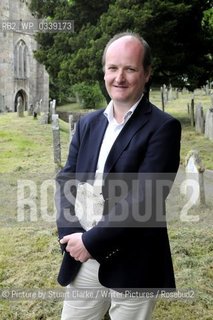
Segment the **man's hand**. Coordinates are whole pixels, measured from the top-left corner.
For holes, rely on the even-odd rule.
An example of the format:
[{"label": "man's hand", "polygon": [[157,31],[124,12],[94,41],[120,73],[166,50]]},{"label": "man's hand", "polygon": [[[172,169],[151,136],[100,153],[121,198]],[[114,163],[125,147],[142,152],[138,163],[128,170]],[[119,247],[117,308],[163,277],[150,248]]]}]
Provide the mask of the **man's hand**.
[{"label": "man's hand", "polygon": [[68,251],[72,257],[76,260],[82,262],[86,262],[89,258],[93,258],[91,256],[85,247],[82,240],[82,233],[75,233],[63,237],[60,241],[61,244],[63,244],[67,243],[66,249],[67,253]]}]

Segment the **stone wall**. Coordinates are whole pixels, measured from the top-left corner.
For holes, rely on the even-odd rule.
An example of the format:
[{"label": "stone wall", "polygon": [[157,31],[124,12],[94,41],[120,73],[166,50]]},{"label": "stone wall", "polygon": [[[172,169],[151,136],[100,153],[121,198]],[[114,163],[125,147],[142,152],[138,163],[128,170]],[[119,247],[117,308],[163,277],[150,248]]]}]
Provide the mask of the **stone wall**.
[{"label": "stone wall", "polygon": [[[17,99],[20,94],[24,100],[25,110],[28,110],[31,104],[35,106],[36,102],[42,100],[42,111],[47,111],[49,102],[49,78],[44,66],[39,64],[33,57],[33,51],[37,49],[37,45],[33,33],[16,30],[10,31],[0,31],[0,41],[1,45],[0,54],[0,111],[16,111],[17,107]],[[27,6],[26,1],[22,0],[1,0],[0,5],[0,21],[18,21],[22,18],[22,21],[32,21],[36,19],[31,14]],[[16,64],[15,55],[15,48],[21,40],[27,48],[26,59],[26,75],[23,77],[17,77],[15,71]]]},{"label": "stone wall", "polygon": [[88,113],[88,111],[82,112],[65,112],[57,110],[57,114],[59,115],[59,118],[66,122],[69,122],[69,116],[72,115],[73,117],[73,122],[76,123],[80,118],[82,116]]}]

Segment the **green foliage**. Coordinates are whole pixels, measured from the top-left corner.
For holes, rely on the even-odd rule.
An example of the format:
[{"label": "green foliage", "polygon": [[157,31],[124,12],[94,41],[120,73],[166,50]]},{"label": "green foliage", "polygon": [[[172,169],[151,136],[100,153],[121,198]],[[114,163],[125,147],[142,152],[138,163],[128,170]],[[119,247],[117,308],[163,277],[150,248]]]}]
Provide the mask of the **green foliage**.
[{"label": "green foliage", "polygon": [[137,0],[107,0],[99,2],[92,0],[85,2],[84,0],[72,1],[61,0],[56,2],[51,0],[42,1],[32,0],[31,9],[38,17],[49,17],[54,20],[75,20],[75,33],[61,32],[54,34],[38,34],[37,37],[40,47],[35,54],[36,58],[45,65],[50,75],[50,96],[58,101],[66,101],[70,94],[70,89],[75,83],[98,81],[102,92],[107,97],[103,81],[103,74],[101,66],[101,57],[107,41],[116,33],[128,30],[137,32],[143,36],[151,46],[153,54],[153,74],[152,81],[155,85],[165,83],[180,87],[187,86],[191,91],[205,84],[207,80],[212,80],[213,60],[212,54],[213,50],[213,11],[210,0],[163,0],[147,0],[143,1]]},{"label": "green foliage", "polygon": [[58,0],[57,2],[57,6],[55,0],[31,0],[29,6],[31,12],[39,18],[41,18],[54,17],[57,13],[58,8],[60,7],[62,11],[63,10],[67,10],[70,4],[69,1],[65,0]]},{"label": "green foliage", "polygon": [[103,96],[100,90],[98,83],[90,84],[84,83],[86,82],[83,82],[75,84],[72,88],[73,90],[79,100],[80,105],[82,108],[89,109],[95,109],[100,107],[101,102],[103,102]]},{"label": "green foliage", "polygon": [[202,27],[204,12],[210,5],[208,1],[190,1],[168,1],[155,0],[142,2],[135,0],[130,0],[124,3],[123,1],[117,0],[113,6],[110,6],[108,12],[101,16],[99,27],[103,33],[107,31],[109,39],[115,33],[128,29],[139,33],[148,41],[152,49],[153,55],[153,82],[172,84],[178,86],[187,86],[192,90],[203,85],[206,81],[212,77],[212,60],[209,55],[213,51],[212,48],[213,39],[208,30]]},{"label": "green foliage", "polygon": [[[81,52],[77,52],[82,48],[89,48],[89,42],[93,36],[93,30],[103,12],[107,11],[109,4],[114,2],[114,0],[105,0],[97,3],[97,1],[90,1],[86,2],[83,0],[74,1],[62,0],[56,2],[51,0],[39,1],[41,0],[31,0],[30,8],[34,15],[40,18],[50,18],[53,20],[74,20],[75,26],[75,32],[73,33],[66,32],[50,33],[39,33],[35,36],[41,47],[34,53],[37,60],[41,63],[45,64],[47,70],[50,76],[50,97],[56,99],[61,103],[65,102],[70,97],[70,89],[73,84],[84,81],[95,79],[90,77],[92,68],[88,66],[88,63],[94,60],[87,60],[87,55],[81,60]],[[73,60],[76,61],[80,61],[80,63],[74,64]]]}]

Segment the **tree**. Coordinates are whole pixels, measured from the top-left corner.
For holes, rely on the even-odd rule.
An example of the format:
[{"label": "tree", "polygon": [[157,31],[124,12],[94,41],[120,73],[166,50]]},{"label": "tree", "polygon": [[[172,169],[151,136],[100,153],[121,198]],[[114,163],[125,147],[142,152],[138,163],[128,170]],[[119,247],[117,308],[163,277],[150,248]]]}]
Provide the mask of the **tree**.
[{"label": "tree", "polygon": [[[100,19],[100,24],[98,27],[106,37],[105,31],[107,31],[109,39],[116,32],[124,31],[128,29],[139,33],[147,40],[152,48],[153,54],[153,70],[154,74],[153,79],[154,82],[159,81],[173,84],[177,86],[182,86],[186,85],[192,90],[202,85],[212,77],[212,65],[213,39],[212,32],[213,28],[208,19],[205,20],[205,11],[211,6],[209,1],[202,1],[198,0],[190,1],[171,1],[153,0],[145,1],[141,5],[141,1],[133,0],[125,1],[117,0],[113,6],[110,6],[108,12],[103,14]],[[102,39],[99,39],[100,44]]]},{"label": "tree", "polygon": [[[101,58],[105,44],[115,33],[128,30],[137,32],[145,38],[153,49],[153,83],[170,83],[178,87],[187,86],[192,90],[204,84],[212,78],[213,27],[211,1],[207,0],[147,0],[143,1],[137,0],[126,0],[106,1],[99,3],[95,1],[86,1],[81,0],[68,2],[61,0],[55,4],[55,10],[50,6],[52,18],[63,19],[76,19],[76,34],[58,34],[37,36],[41,47],[36,53],[36,57],[47,66],[55,85],[54,91],[60,91],[69,93],[69,87],[76,83],[86,82],[93,83],[98,80],[104,94],[106,95],[103,82],[103,72],[101,66]],[[62,2],[64,7],[60,9]],[[94,12],[97,5],[97,13]],[[44,14],[48,16],[48,10]]]},{"label": "tree", "polygon": [[[71,89],[71,85],[75,83],[70,78],[70,74],[73,73],[69,66],[70,61],[73,59],[72,54],[75,54],[88,43],[87,39],[81,37],[81,29],[85,30],[85,26],[92,27],[97,24],[97,22],[102,13],[107,10],[110,2],[115,2],[112,0],[105,0],[98,3],[95,0],[86,2],[82,0],[71,1],[67,0],[61,0],[57,1],[49,0],[32,0],[30,4],[30,8],[33,14],[40,18],[46,18],[50,20],[74,20],[75,29],[74,33],[63,32],[51,33],[38,33],[36,37],[40,47],[35,53],[35,56],[37,60],[45,65],[47,70],[50,75],[50,96],[62,102],[70,95]],[[91,36],[88,32],[88,39]],[[80,66],[82,69],[82,62]]]},{"label": "tree", "polygon": [[[162,1],[156,0],[154,1],[147,1],[144,6],[144,9],[151,13],[145,17],[143,26],[141,32],[144,31],[147,36],[150,43],[153,48],[154,56],[154,70],[156,75],[163,78],[166,82],[181,86],[186,85],[192,90],[202,85],[212,76],[211,72],[212,68],[212,60],[209,55],[212,50],[212,38],[209,30],[203,28],[204,14],[205,10],[210,7],[210,2],[197,0],[191,1]],[[136,22],[138,30],[141,24]],[[148,30],[152,30],[151,34]]]}]

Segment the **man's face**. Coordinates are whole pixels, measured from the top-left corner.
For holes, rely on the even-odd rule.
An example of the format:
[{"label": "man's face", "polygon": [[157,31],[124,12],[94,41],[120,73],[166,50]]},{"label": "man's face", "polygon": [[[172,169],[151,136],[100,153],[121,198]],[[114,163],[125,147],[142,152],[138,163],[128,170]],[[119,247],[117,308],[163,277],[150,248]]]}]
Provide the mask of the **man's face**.
[{"label": "man's face", "polygon": [[129,108],[139,99],[143,92],[145,84],[149,79],[150,75],[150,70],[145,72],[142,64],[144,52],[144,50],[140,42],[136,39],[129,36],[125,36],[113,42],[109,47],[106,53],[105,62],[105,77],[104,75],[105,85],[109,95],[114,102],[115,105],[120,106],[122,105]]}]

